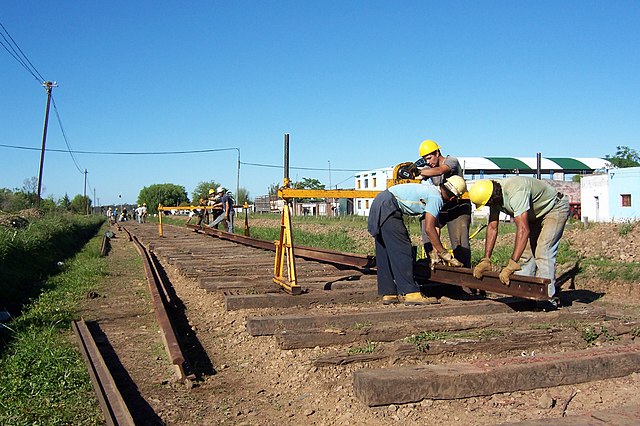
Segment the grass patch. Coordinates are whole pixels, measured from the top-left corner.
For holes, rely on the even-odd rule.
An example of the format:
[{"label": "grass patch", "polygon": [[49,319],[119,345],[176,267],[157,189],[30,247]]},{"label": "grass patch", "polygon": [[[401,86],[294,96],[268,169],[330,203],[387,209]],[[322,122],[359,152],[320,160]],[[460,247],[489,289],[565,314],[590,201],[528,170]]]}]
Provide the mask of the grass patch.
[{"label": "grass patch", "polygon": [[618,262],[599,257],[597,258],[586,258],[581,261],[581,271],[605,281],[612,281],[616,280],[630,282],[636,282],[640,281],[640,263],[634,262]]},{"label": "grass patch", "polygon": [[354,327],[355,330],[361,330],[372,326],[373,324],[369,321],[362,322],[364,323],[355,322]]},{"label": "grass patch", "polygon": [[503,336],[504,334],[503,330],[491,329],[483,329],[478,331],[458,332],[441,332],[427,331],[405,338],[405,341],[415,345],[418,351],[423,352],[429,349],[429,343],[432,341],[442,341],[450,339],[487,339],[489,338]]},{"label": "grass patch", "polygon": [[589,345],[593,344],[597,340],[602,337],[603,339],[609,341],[613,341],[617,339],[614,335],[610,334],[606,326],[602,325],[603,326],[588,326],[581,329],[581,335],[584,341]]},{"label": "grass patch", "polygon": [[9,325],[14,332],[0,359],[0,425],[22,425],[103,424],[103,419],[91,386],[88,373],[80,355],[76,349],[69,322],[75,317],[77,307],[88,291],[92,290],[107,272],[106,260],[99,256],[101,237],[95,237],[73,258],[66,261],[62,272],[45,280],[42,284],[43,293],[24,307],[22,314],[14,319]]},{"label": "grass patch", "polygon": [[632,232],[637,222],[625,222],[618,228],[618,232],[620,236],[626,236]]},{"label": "grass patch", "polygon": [[[355,253],[361,250],[353,239],[349,237],[347,229],[330,229],[325,233],[317,233],[309,232],[298,229],[294,228],[291,233],[295,246],[306,246],[322,248],[344,252]],[[279,239],[279,228],[256,227],[251,227],[251,237],[267,241],[274,241]]]},{"label": "grass patch", "polygon": [[372,342],[367,340],[366,345],[362,347],[358,347],[350,348],[346,351],[348,355],[363,354],[368,354],[373,353],[376,347],[376,345]]}]

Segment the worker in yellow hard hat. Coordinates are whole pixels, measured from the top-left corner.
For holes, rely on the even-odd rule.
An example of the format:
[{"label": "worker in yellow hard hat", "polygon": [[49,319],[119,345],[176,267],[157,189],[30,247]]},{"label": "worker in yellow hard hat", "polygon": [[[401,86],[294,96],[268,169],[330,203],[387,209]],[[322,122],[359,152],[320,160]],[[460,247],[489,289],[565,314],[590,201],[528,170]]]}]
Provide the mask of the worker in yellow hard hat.
[{"label": "worker in yellow hard hat", "polygon": [[433,243],[433,250],[429,253],[432,269],[436,263],[446,262],[453,266],[462,267],[462,263],[457,260],[442,246],[436,228],[436,221],[442,205],[466,192],[465,180],[457,176],[453,176],[438,187],[416,183],[410,183],[395,185],[378,194],[371,204],[368,221],[368,233],[375,238],[378,293],[382,298],[383,304],[391,304],[403,302],[408,305],[419,305],[437,303],[437,298],[424,296],[415,280],[413,271],[414,257],[408,232],[403,220],[403,215],[416,216],[425,216],[422,224]]},{"label": "worker in yellow hard hat", "polygon": [[[471,205],[467,191],[460,197],[454,199],[444,205],[438,216],[438,227],[447,226],[450,241],[455,257],[462,262],[465,267],[471,268],[471,253],[469,239],[469,229],[471,221]],[[441,185],[445,180],[452,176],[458,176],[464,178],[462,169],[457,158],[449,155],[443,156],[439,145],[434,140],[424,140],[419,146],[419,154],[423,161],[419,176],[437,186]],[[423,232],[422,237],[426,254],[432,251],[432,244],[427,234]]]},{"label": "worker in yellow hard hat", "polygon": [[486,271],[492,271],[491,255],[498,235],[499,213],[503,212],[513,217],[517,228],[513,252],[507,264],[501,271],[499,277],[501,282],[506,285],[510,285],[510,277],[512,273],[551,279],[547,292],[551,302],[546,307],[557,308],[559,300],[556,296],[555,279],[556,257],[560,241],[569,213],[569,199],[548,184],[540,180],[523,176],[517,176],[498,180],[480,180],[474,183],[469,192],[470,200],[479,208],[486,206],[490,208],[486,237],[484,258],[473,270],[474,278],[481,279]]}]

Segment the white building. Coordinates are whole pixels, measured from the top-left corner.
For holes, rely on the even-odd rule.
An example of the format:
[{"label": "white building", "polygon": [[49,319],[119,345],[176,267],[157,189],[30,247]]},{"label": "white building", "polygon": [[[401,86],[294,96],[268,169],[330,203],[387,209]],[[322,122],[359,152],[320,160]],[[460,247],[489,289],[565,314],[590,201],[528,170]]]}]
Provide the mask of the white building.
[{"label": "white building", "polygon": [[[382,191],[387,188],[387,180],[393,178],[393,167],[383,168],[360,172],[355,175],[355,190],[377,190]],[[356,198],[354,201],[354,215],[363,216],[368,216],[371,203],[374,198]]]}]

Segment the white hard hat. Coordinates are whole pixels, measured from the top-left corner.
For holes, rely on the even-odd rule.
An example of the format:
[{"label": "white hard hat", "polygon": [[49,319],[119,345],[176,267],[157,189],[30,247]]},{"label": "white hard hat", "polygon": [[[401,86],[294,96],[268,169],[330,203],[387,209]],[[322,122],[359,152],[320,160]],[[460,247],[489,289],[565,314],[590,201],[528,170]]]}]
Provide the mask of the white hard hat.
[{"label": "white hard hat", "polygon": [[220,186],[221,187],[218,187],[216,192],[218,193],[223,192],[225,192],[225,189],[224,188]]},{"label": "white hard hat", "polygon": [[461,197],[463,193],[467,191],[465,180],[461,176],[453,175],[446,180],[444,184],[445,188],[451,192],[457,198]]}]

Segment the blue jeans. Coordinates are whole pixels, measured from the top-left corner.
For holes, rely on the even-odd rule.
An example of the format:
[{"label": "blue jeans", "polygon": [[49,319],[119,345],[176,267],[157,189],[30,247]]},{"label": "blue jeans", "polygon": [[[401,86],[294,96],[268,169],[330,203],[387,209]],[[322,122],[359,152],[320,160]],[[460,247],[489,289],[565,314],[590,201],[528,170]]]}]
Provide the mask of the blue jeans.
[{"label": "blue jeans", "polygon": [[556,290],[555,285],[555,280],[556,257],[558,250],[560,240],[564,230],[565,225],[569,215],[569,201],[566,196],[556,200],[554,207],[546,214],[541,218],[529,224],[530,228],[529,241],[519,261],[522,269],[514,274],[533,276],[550,279],[551,281],[548,287],[548,297],[554,296]]},{"label": "blue jeans", "polygon": [[[234,227],[233,225],[234,221],[234,214],[232,211],[229,215],[229,219],[225,221],[227,225],[227,230],[229,233],[233,233]],[[219,215],[216,219],[209,224],[210,227],[214,227],[224,220],[225,220],[225,215],[224,213]]]}]

